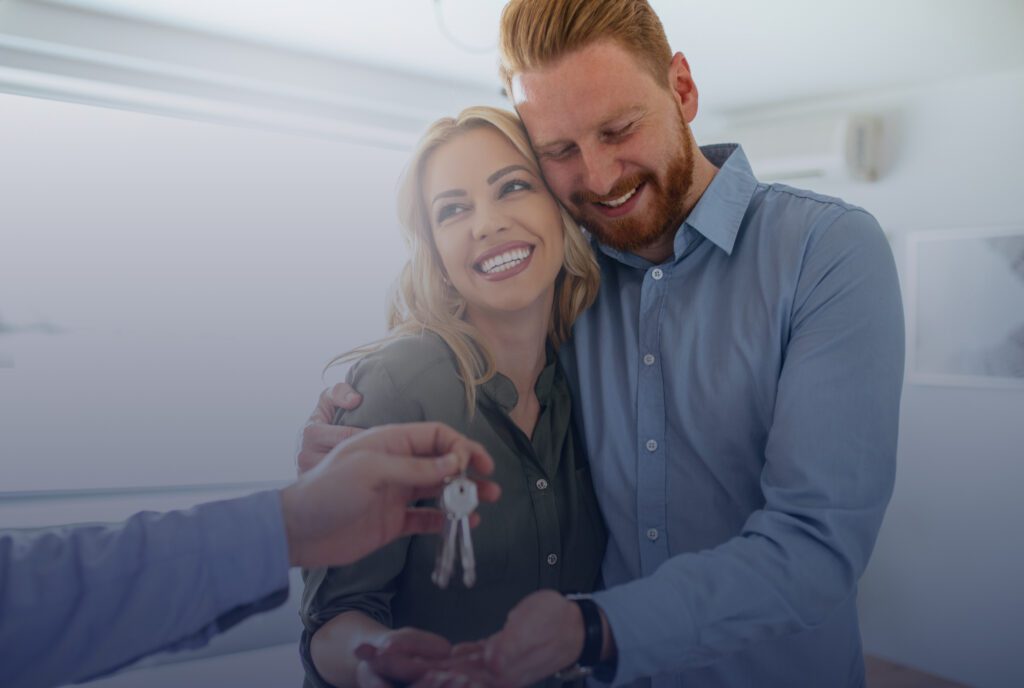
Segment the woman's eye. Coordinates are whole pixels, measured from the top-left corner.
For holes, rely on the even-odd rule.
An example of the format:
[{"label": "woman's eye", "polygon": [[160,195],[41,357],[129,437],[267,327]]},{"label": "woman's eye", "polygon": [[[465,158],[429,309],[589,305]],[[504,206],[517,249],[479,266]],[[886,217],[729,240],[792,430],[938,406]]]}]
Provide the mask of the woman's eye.
[{"label": "woman's eye", "polygon": [[439,224],[454,216],[462,213],[466,209],[462,206],[457,204],[449,204],[440,208],[437,214],[436,223]]},{"label": "woman's eye", "polygon": [[521,180],[511,180],[503,185],[499,194],[502,196],[519,191],[528,190],[533,188],[529,183]]}]

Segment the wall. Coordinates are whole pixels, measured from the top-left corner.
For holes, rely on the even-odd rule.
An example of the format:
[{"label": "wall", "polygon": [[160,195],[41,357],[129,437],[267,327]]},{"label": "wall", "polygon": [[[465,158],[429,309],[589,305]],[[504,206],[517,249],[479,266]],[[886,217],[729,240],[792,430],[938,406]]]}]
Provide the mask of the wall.
[{"label": "wall", "polygon": [[[1024,621],[1024,550],[1020,533],[1024,520],[1024,390],[943,387],[906,384],[903,397],[896,490],[859,595],[865,651],[978,686],[1024,686],[1024,654],[1020,653]],[[766,115],[813,110],[846,110],[882,113],[889,131],[889,169],[876,184],[822,180],[792,183],[855,202],[871,211],[891,235],[898,263],[905,274],[907,233],[918,230],[1015,226],[1024,230],[1020,162],[1024,146],[1024,71],[1015,71],[894,92],[871,94],[761,112]],[[1024,303],[1020,303],[1015,319],[1024,320]]]}]

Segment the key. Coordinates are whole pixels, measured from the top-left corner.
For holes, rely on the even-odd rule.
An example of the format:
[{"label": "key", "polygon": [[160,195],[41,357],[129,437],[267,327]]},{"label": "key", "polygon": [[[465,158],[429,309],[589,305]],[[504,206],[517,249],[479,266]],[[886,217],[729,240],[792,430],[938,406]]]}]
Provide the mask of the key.
[{"label": "key", "polygon": [[463,475],[450,481],[441,494],[440,506],[447,517],[442,536],[442,541],[432,578],[433,582],[441,588],[446,588],[454,571],[456,549],[461,553],[460,561],[463,571],[463,582],[468,588],[475,583],[475,561],[470,534],[469,518],[478,505],[477,485]]},{"label": "key", "polygon": [[444,493],[438,503],[446,517],[443,528],[434,570],[432,576],[432,581],[439,587],[443,589],[448,586],[454,567],[455,550],[458,543],[458,522],[453,516],[450,509],[445,503]]},{"label": "key", "polygon": [[442,589],[446,588],[449,582],[454,564],[454,551],[457,544],[457,522],[449,517],[445,520],[434,570],[432,576],[432,582]]},{"label": "key", "polygon": [[475,557],[471,537],[471,528],[468,515],[459,520],[461,539],[460,549],[461,555],[461,563],[463,571],[463,584],[468,588],[473,586],[476,580],[475,561]]}]

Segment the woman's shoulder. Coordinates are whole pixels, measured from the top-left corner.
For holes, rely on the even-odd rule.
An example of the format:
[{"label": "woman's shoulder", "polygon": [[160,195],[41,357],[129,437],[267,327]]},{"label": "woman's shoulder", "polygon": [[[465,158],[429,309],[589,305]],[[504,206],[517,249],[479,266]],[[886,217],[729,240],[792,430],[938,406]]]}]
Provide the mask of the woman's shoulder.
[{"label": "woman's shoulder", "polygon": [[433,387],[448,379],[460,386],[451,350],[437,334],[427,331],[421,334],[404,336],[393,340],[357,361],[350,373],[351,380],[356,382],[372,373],[374,377],[385,376],[395,392],[406,393],[425,387]]}]

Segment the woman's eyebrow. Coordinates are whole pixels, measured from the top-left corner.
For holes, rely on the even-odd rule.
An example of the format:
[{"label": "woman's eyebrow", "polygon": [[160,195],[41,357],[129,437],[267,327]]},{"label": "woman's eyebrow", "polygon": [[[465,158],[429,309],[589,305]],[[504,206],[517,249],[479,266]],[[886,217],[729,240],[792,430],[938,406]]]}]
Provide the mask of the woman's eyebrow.
[{"label": "woman's eyebrow", "polygon": [[464,196],[468,195],[466,191],[461,189],[451,189],[439,193],[432,199],[431,204],[432,205],[440,199],[450,197],[455,197]]},{"label": "woman's eyebrow", "polygon": [[489,176],[487,180],[488,185],[493,184],[502,177],[513,171],[521,170],[531,174],[535,174],[527,167],[520,164],[513,164],[500,169]]}]

